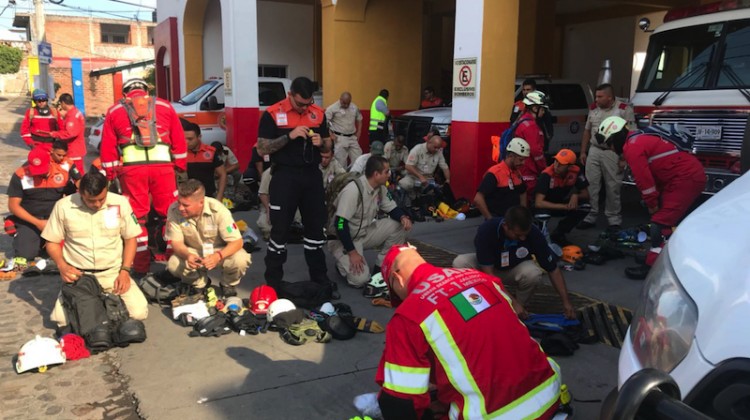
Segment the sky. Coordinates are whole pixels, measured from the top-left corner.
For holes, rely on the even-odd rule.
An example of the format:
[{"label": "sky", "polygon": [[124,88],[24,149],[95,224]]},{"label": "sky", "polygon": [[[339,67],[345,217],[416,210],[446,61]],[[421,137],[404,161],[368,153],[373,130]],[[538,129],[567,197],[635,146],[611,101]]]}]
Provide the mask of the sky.
[{"label": "sky", "polygon": [[[151,21],[152,13],[156,6],[156,0],[62,0],[62,4],[54,4],[48,0],[44,0],[45,14],[85,16],[90,16],[114,19],[138,19]],[[34,12],[33,0],[15,0],[15,6],[9,4],[9,0],[0,0],[0,40],[24,40],[25,36],[10,31],[15,13]],[[53,0],[59,3],[60,0]]]}]

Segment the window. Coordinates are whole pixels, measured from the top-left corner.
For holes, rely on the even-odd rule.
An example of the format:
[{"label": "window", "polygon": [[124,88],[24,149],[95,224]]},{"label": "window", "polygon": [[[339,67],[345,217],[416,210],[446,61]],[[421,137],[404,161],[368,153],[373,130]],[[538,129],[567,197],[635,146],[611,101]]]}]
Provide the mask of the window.
[{"label": "window", "polygon": [[285,98],[288,93],[285,91],[283,83],[279,82],[259,82],[259,106],[269,106]]},{"label": "window", "polygon": [[147,45],[154,45],[154,28],[153,26],[151,27],[147,27]]},{"label": "window", "polygon": [[258,65],[258,77],[270,77],[287,78],[287,66],[281,65]]},{"label": "window", "polygon": [[130,44],[130,25],[106,24],[100,24],[101,39],[101,43],[126,44]]},{"label": "window", "polygon": [[719,78],[717,83],[717,87],[722,88],[731,88],[740,87],[747,88],[750,84],[750,21],[746,20],[728,22],[727,36],[725,40],[724,55],[720,65]]}]

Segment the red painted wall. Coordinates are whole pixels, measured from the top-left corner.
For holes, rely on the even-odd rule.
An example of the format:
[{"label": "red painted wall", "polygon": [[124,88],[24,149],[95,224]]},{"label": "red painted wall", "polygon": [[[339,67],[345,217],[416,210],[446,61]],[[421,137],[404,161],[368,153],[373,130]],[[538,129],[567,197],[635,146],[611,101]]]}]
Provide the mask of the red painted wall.
[{"label": "red painted wall", "polygon": [[236,155],[239,161],[241,171],[244,171],[250,160],[252,149],[257,142],[257,138],[260,115],[259,108],[239,108],[225,107],[226,119],[226,135],[227,145]]},{"label": "red painted wall", "polygon": [[491,159],[491,136],[500,134],[511,125],[507,122],[501,123],[495,122],[489,123],[467,122],[453,120],[451,126],[451,160],[449,164],[451,173],[451,187],[455,196],[473,200],[477,188],[485,172],[493,163]]}]

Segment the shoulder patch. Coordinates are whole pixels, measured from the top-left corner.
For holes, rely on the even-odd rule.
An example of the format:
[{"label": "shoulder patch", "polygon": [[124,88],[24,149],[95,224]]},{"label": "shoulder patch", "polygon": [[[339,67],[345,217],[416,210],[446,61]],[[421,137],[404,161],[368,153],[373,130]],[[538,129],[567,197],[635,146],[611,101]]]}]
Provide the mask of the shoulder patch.
[{"label": "shoulder patch", "polygon": [[594,110],[597,108],[596,102],[592,102],[594,103],[590,104],[589,109],[593,111]]},{"label": "shoulder patch", "polygon": [[619,105],[619,109],[623,109],[623,110],[627,108],[627,104],[625,103],[620,103]]}]

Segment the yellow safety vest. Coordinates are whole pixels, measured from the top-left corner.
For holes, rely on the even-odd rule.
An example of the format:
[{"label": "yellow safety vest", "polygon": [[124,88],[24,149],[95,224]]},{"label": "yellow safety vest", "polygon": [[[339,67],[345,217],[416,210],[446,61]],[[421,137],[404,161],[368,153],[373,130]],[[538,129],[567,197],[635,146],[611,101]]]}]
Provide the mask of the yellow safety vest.
[{"label": "yellow safety vest", "polygon": [[386,116],[383,112],[378,111],[376,105],[379,100],[382,100],[387,107],[387,101],[383,96],[378,96],[372,103],[370,111],[370,120],[369,131],[374,131],[385,128],[385,122]]},{"label": "yellow safety vest", "polygon": [[171,163],[172,159],[170,147],[168,144],[159,142],[152,147],[144,147],[133,144],[122,146],[121,153],[123,166],[139,164],[160,163]]}]

